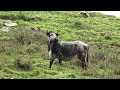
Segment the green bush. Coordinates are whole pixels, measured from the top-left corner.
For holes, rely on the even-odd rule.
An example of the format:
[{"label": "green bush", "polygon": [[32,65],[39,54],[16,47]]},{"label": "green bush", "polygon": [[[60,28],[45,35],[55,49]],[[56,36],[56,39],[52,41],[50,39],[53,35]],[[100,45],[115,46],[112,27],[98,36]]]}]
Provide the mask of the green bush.
[{"label": "green bush", "polygon": [[7,19],[12,20],[17,20],[19,18],[15,15],[9,14],[7,15],[0,15],[0,18],[2,19],[6,19],[9,20]]},{"label": "green bush", "polygon": [[119,42],[113,41],[111,44],[112,46],[116,46],[120,47],[120,46]]},{"label": "green bush", "polygon": [[4,45],[0,45],[0,52],[5,52],[6,50]]},{"label": "green bush", "polygon": [[0,16],[1,19],[12,20],[20,20],[29,21],[34,20],[35,21],[42,20],[42,18],[36,17],[26,17],[26,15],[22,12],[20,12],[20,13],[16,15],[12,14],[7,14],[3,15],[5,14],[1,15]]},{"label": "green bush", "polygon": [[28,70],[32,69],[32,65],[33,63],[31,59],[29,58],[24,57],[20,56],[19,56],[16,58],[15,59],[14,63],[16,67],[21,69],[24,70]]},{"label": "green bush", "polygon": [[120,75],[120,69],[115,69],[114,72],[116,75]]},{"label": "green bush", "polygon": [[70,73],[72,74],[70,74],[66,77],[73,78],[77,78],[76,74]]},{"label": "green bush", "polygon": [[112,38],[109,36],[105,36],[105,39],[111,40]]},{"label": "green bush", "polygon": [[34,31],[30,30],[29,30],[25,27],[20,27],[19,29],[14,31],[14,36],[13,34],[14,40],[15,42],[19,44],[28,44],[26,45],[33,44],[39,44],[39,45],[43,44],[47,44],[47,38],[46,34],[41,31],[36,31],[32,30]]},{"label": "green bush", "polygon": [[0,61],[0,69],[5,68],[8,64],[9,63],[8,58],[1,58]]},{"label": "green bush", "polygon": [[39,47],[38,49],[37,45],[33,44],[31,45],[30,45],[25,48],[27,53],[31,54],[29,53],[36,53],[34,52],[38,51]]}]

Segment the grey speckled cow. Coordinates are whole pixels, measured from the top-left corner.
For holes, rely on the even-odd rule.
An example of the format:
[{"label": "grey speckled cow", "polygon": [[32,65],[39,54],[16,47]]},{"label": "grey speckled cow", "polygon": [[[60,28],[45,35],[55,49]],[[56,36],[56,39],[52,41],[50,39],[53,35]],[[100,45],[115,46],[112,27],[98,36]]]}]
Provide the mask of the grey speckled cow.
[{"label": "grey speckled cow", "polygon": [[87,69],[88,65],[89,65],[88,54],[89,47],[88,44],[85,43],[81,41],[66,42],[59,42],[58,37],[59,34],[51,31],[48,32],[47,30],[47,36],[49,37],[48,48],[49,55],[50,59],[50,64],[49,68],[51,68],[52,64],[54,60],[54,59],[58,58],[60,66],[62,63],[62,59],[65,57],[73,57],[77,55],[78,57],[81,61],[82,67],[83,69]]}]

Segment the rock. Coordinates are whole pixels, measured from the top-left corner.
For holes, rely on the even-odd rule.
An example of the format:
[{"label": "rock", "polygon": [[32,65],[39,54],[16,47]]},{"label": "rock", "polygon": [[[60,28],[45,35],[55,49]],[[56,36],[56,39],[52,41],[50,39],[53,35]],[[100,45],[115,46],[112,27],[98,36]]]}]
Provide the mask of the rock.
[{"label": "rock", "polygon": [[10,20],[0,20],[0,24],[7,26],[16,26],[18,24],[14,22],[13,22]]},{"label": "rock", "polygon": [[11,26],[9,27],[13,26],[17,26],[17,23],[7,22],[3,24],[7,25],[5,26]]},{"label": "rock", "polygon": [[28,28],[28,30],[33,31],[40,31],[40,28],[38,27],[30,27],[32,28]]},{"label": "rock", "polygon": [[89,12],[90,11],[81,11],[80,14],[81,14],[85,17],[90,17]]},{"label": "rock", "polygon": [[8,27],[2,27],[0,30],[0,31],[7,32],[12,28]]}]

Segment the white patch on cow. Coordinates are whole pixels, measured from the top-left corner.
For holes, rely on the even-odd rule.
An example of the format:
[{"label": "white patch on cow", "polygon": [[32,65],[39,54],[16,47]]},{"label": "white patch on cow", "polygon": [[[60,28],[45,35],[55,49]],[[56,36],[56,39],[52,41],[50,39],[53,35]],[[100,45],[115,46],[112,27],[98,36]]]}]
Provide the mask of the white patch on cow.
[{"label": "white patch on cow", "polygon": [[56,39],[56,34],[54,34],[53,35]]},{"label": "white patch on cow", "polygon": [[52,53],[50,49],[49,53],[49,57],[52,58]]}]

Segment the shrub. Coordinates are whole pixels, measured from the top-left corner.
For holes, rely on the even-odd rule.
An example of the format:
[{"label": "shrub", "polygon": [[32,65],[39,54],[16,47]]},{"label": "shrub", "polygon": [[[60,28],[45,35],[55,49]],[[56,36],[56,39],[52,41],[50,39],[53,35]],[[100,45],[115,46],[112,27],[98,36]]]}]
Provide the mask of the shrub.
[{"label": "shrub", "polygon": [[9,63],[7,58],[2,58],[0,61],[0,69],[5,68],[7,65]]},{"label": "shrub", "polygon": [[96,54],[95,52],[95,57],[99,59],[103,59],[104,61],[105,54],[101,52],[97,52]]},{"label": "shrub", "polygon": [[35,70],[29,75],[32,76],[36,76],[40,74],[41,73],[37,70]]},{"label": "shrub", "polygon": [[99,65],[99,68],[102,69],[106,69],[106,67],[104,63],[103,63]]},{"label": "shrub", "polygon": [[26,45],[35,44],[39,44],[39,45],[43,44],[47,44],[47,38],[46,34],[41,31],[36,31],[32,30],[34,31],[30,30],[26,30],[28,29],[25,27],[21,27],[17,30],[15,30],[13,37],[14,37],[14,41],[19,44],[28,44]]},{"label": "shrub", "polygon": [[25,21],[34,21],[32,20],[36,21],[40,20],[39,21],[43,19],[37,16],[27,17],[25,13],[21,11],[17,14],[16,15],[11,13],[12,14],[6,14],[0,15],[1,20],[2,19],[11,20],[20,20],[21,19]]},{"label": "shrub", "polygon": [[77,78],[76,74],[70,73],[72,74],[70,74],[66,77],[73,78]]},{"label": "shrub", "polygon": [[96,77],[97,76],[97,72],[94,68],[93,70],[84,71],[82,72],[82,76],[91,76]]},{"label": "shrub", "polygon": [[120,75],[120,69],[115,69],[114,72],[116,75]]},{"label": "shrub", "polygon": [[5,45],[0,45],[0,52],[5,52],[6,50],[4,46]]},{"label": "shrub", "polygon": [[6,15],[0,15],[0,18],[3,19],[16,20],[17,18],[17,16],[15,15],[10,14]]},{"label": "shrub", "polygon": [[105,39],[111,40],[112,38],[109,36],[105,36]]},{"label": "shrub", "polygon": [[21,44],[25,44],[25,40],[24,42],[25,37],[24,33],[22,29],[21,27],[17,32],[16,30],[13,36],[15,41],[15,43]]},{"label": "shrub", "polygon": [[73,28],[79,28],[84,29],[85,27],[86,26],[82,23],[78,21],[76,21],[73,26]]},{"label": "shrub", "polygon": [[116,46],[120,47],[120,44],[117,42],[115,41],[111,43],[112,46]]},{"label": "shrub", "polygon": [[17,67],[24,70],[28,70],[32,69],[32,65],[33,63],[31,59],[29,58],[27,58],[21,57],[20,56],[16,58],[14,63],[16,67]]},{"label": "shrub", "polygon": [[42,57],[44,59],[49,59],[48,53],[47,50],[47,46],[45,45],[46,46],[42,46],[44,45],[40,46],[40,57]]},{"label": "shrub", "polygon": [[39,47],[37,45],[33,44],[30,45],[25,48],[25,52],[29,53],[29,54],[37,52],[39,49]]}]

